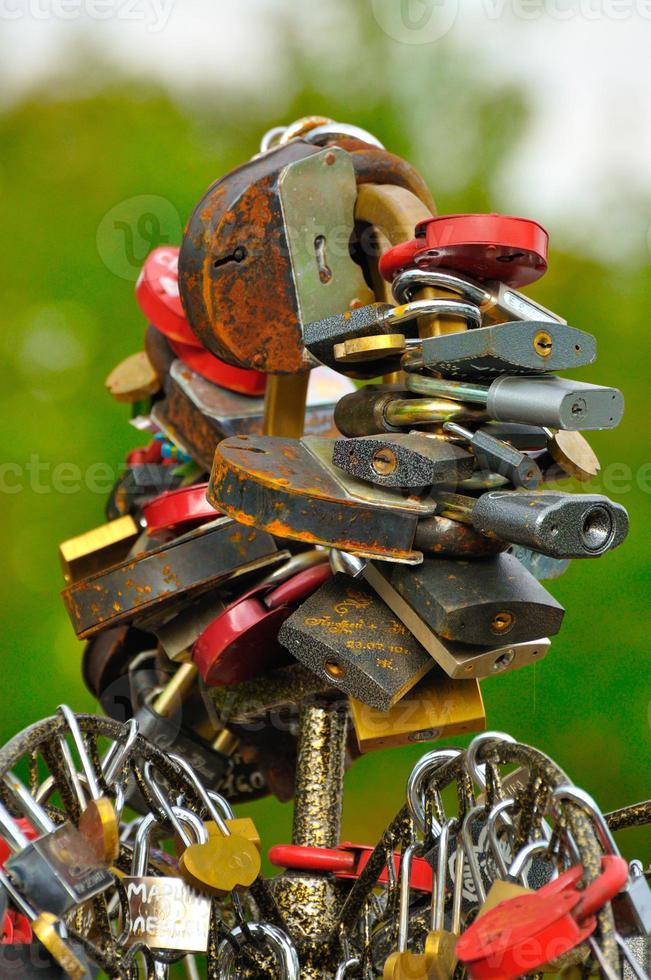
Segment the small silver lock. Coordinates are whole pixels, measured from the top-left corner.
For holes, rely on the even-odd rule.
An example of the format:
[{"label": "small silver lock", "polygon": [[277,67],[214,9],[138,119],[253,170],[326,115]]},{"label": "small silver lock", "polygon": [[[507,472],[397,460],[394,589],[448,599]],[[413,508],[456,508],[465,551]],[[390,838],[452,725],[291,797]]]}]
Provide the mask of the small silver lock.
[{"label": "small silver lock", "polygon": [[17,888],[39,910],[61,916],[73,908],[84,903],[112,886],[114,882],[113,876],[97,857],[87,839],[69,822],[57,826],[50,819],[45,810],[36,803],[27,790],[13,774],[9,774],[4,782],[22,806],[26,816],[41,836],[31,842],[23,833],[6,808],[0,802],[0,829],[14,855],[6,861],[6,869]]},{"label": "small silver lock", "polygon": [[[144,944],[153,950],[169,950],[190,953],[203,953],[207,951],[210,927],[211,901],[194,890],[179,876],[147,876],[147,869],[151,836],[158,823],[154,814],[150,814],[140,822],[134,841],[131,875],[123,879],[130,913],[128,945]],[[209,836],[201,820],[195,814],[174,805],[171,809],[176,821],[187,829],[198,843],[205,843]]]}]

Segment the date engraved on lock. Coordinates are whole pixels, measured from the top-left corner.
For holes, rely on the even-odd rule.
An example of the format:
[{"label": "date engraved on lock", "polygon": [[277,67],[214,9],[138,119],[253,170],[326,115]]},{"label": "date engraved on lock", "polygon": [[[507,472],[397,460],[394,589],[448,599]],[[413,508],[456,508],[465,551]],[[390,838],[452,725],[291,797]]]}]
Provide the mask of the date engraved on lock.
[{"label": "date engraved on lock", "polygon": [[127,877],[123,879],[130,910],[129,944],[142,943],[154,948],[200,953],[207,951],[210,919],[210,901],[185,883],[181,878],[148,876],[150,877]]}]

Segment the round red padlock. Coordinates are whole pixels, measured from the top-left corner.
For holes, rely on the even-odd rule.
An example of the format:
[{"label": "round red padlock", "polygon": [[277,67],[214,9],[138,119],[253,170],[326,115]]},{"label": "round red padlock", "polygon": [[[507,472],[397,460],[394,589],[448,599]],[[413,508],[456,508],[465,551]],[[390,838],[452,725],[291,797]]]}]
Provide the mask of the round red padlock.
[{"label": "round red padlock", "polygon": [[143,505],[143,513],[149,534],[156,534],[157,532],[184,529],[215,519],[221,515],[206,500],[207,483],[201,483],[166,492]]},{"label": "round red padlock", "polygon": [[538,280],[547,269],[548,234],[540,224],[530,219],[494,214],[462,214],[437,217],[424,220],[416,226],[414,240],[394,246],[381,257],[379,267],[385,279],[392,281],[396,274],[406,268],[445,269],[462,273],[479,280],[496,280],[512,287],[520,287]]},{"label": "round red padlock", "polygon": [[223,686],[250,680],[264,670],[292,661],[291,654],[277,642],[278,631],[297,603],[309,596],[332,575],[330,565],[323,563],[304,570],[271,591],[263,584],[255,587],[218,615],[197,639],[192,647],[192,659],[208,686]]},{"label": "round red padlock", "polygon": [[178,264],[179,248],[172,246],[162,246],[153,250],[146,259],[136,284],[136,298],[141,309],[152,325],[167,337],[172,340],[202,349],[202,344],[193,332],[185,316],[180,298],[178,284]]},{"label": "round red padlock", "polygon": [[227,364],[203,348],[180,343],[170,338],[169,342],[172,350],[187,366],[207,380],[231,391],[250,396],[259,396],[264,394],[266,387],[266,375],[260,372]]},{"label": "round red padlock", "polygon": [[602,874],[581,891],[577,887],[583,875],[583,869],[580,865],[570,869],[540,890],[504,901],[478,919],[463,933],[456,946],[457,957],[465,966],[471,980],[510,980],[535,971],[583,943],[596,928],[595,913],[620,891],[628,878],[628,865],[624,859],[609,854],[602,858]]}]

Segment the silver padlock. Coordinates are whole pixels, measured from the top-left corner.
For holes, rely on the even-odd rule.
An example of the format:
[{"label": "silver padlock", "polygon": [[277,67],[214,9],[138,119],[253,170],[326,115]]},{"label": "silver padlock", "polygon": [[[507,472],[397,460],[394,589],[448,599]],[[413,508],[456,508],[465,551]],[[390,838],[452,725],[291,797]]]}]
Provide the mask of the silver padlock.
[{"label": "silver padlock", "polygon": [[591,334],[565,325],[539,321],[517,321],[497,324],[476,329],[422,339],[422,357],[415,362],[448,378],[466,378],[477,379],[494,377],[499,374],[534,374],[553,371],[563,371],[592,363],[596,357],[596,341]]},{"label": "silver padlock", "polygon": [[[638,873],[634,866],[624,887],[612,901],[617,931],[624,937],[642,936],[647,938],[651,933],[651,891],[644,875]],[[620,856],[619,850],[602,813],[595,801],[587,792],[575,786],[564,784],[555,789],[552,798],[554,804],[570,802],[579,807],[591,818],[603,849],[608,854]]]},{"label": "silver padlock", "polygon": [[[211,903],[209,899],[195,891],[179,876],[147,876],[150,841],[157,824],[156,815],[149,813],[139,824],[134,841],[131,874],[122,880],[130,910],[127,945],[144,944],[152,950],[173,950],[189,953],[203,953],[207,951],[210,927]],[[173,806],[172,810],[175,820],[189,832],[198,844],[208,841],[208,834],[201,820],[194,814],[180,807]]]},{"label": "silver padlock", "polygon": [[515,544],[519,544],[554,558],[595,558],[619,546],[628,534],[628,514],[624,507],[600,494],[573,494],[551,491],[489,491],[476,498],[435,490],[431,493],[439,502],[437,515],[470,522],[477,531]]},{"label": "silver padlock", "polygon": [[572,431],[616,428],[623,416],[624,400],[618,389],[588,384],[554,376],[526,377],[501,375],[488,386],[469,382],[437,379],[410,374],[407,378],[407,389],[417,394],[442,397],[484,406],[490,418],[500,421],[527,423]]},{"label": "silver padlock", "polygon": [[11,772],[5,778],[5,784],[22,808],[26,816],[41,836],[32,841],[27,838],[4,805],[0,803],[0,830],[13,854],[6,862],[5,867],[16,887],[38,910],[60,916],[106,890],[114,884],[113,877],[104,864],[100,862],[86,838],[69,822],[56,826],[45,812],[33,799],[23,785]]}]

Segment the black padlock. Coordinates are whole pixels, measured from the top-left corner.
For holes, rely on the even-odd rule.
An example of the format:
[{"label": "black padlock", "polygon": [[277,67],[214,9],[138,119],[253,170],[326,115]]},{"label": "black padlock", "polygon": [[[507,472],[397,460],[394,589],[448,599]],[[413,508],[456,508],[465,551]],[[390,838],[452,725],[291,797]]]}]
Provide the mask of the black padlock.
[{"label": "black padlock", "polygon": [[444,638],[472,644],[491,645],[503,638],[516,644],[559,633],[564,612],[563,608],[525,568],[516,558],[508,554],[501,554],[481,561],[460,561],[429,559],[413,568],[394,566],[390,578],[391,583],[435,633]]},{"label": "black padlock", "polygon": [[335,440],[332,459],[334,464],[353,476],[381,486],[420,489],[433,484],[442,483],[454,485],[471,476],[474,464],[472,455],[443,438],[430,437],[419,433],[404,434],[399,432],[393,436],[371,436],[364,438]]}]

